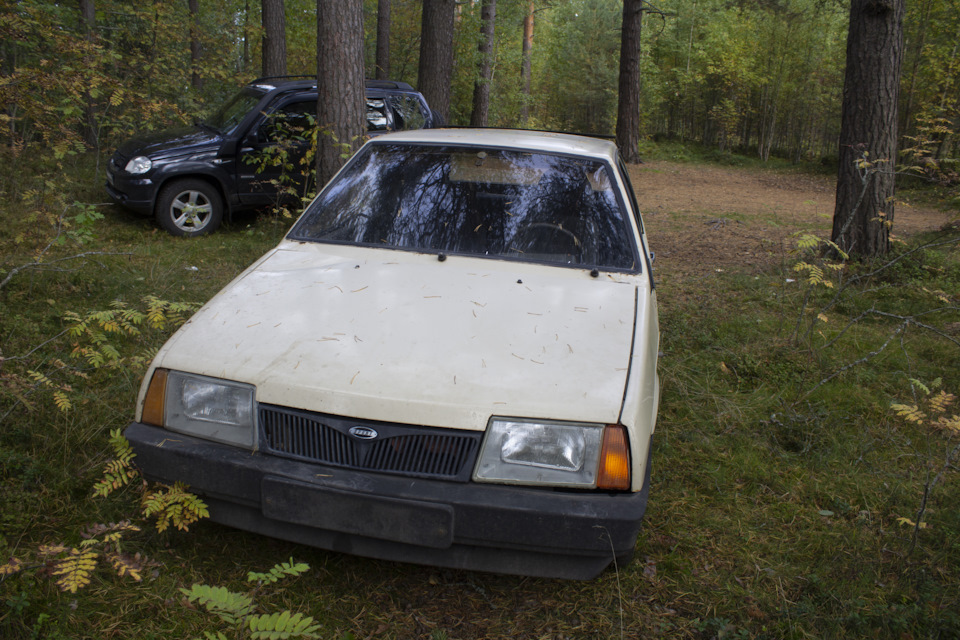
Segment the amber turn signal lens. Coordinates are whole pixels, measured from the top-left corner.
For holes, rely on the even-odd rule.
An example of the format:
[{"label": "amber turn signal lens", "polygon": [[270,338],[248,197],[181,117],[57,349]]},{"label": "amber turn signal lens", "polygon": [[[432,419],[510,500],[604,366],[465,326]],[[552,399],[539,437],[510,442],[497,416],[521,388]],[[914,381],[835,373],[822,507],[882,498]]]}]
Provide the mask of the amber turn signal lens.
[{"label": "amber turn signal lens", "polygon": [[597,481],[597,487],[601,489],[616,490],[628,490],[630,486],[630,458],[625,427],[621,425],[607,425],[604,431],[599,471]]},{"label": "amber turn signal lens", "polygon": [[155,370],[146,394],[141,415],[141,423],[150,424],[156,426],[164,427],[164,416],[165,390],[168,370],[159,368]]}]

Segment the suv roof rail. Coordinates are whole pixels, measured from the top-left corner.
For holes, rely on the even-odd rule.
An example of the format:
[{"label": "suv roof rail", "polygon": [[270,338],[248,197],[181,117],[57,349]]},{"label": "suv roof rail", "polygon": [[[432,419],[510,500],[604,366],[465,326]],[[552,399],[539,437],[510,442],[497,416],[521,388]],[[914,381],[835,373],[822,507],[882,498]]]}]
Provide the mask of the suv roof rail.
[{"label": "suv roof rail", "polygon": [[412,91],[414,90],[412,86],[405,82],[399,81],[385,80],[365,79],[365,86],[373,88],[407,90]]},{"label": "suv roof rail", "polygon": [[[376,80],[367,78],[365,81],[365,87],[372,88],[414,91],[413,87],[406,82],[390,80]],[[316,76],[308,75],[288,75],[266,76],[259,77],[249,82],[250,85],[267,81],[286,80],[309,80],[316,81]]]},{"label": "suv roof rail", "polygon": [[274,76],[265,76],[259,77],[249,82],[248,84],[252,84],[259,83],[264,81],[273,80],[316,80],[316,76],[304,75],[278,75]]}]

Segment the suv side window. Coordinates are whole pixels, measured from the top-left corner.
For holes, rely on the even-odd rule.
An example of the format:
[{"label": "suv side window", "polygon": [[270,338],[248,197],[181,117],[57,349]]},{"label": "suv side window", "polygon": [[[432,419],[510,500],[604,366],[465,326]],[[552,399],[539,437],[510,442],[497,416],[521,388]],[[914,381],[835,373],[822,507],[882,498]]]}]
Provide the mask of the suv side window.
[{"label": "suv side window", "polygon": [[380,131],[387,131],[389,128],[389,121],[386,104],[384,98],[366,98],[366,112],[367,130],[371,132]]},{"label": "suv side window", "polygon": [[426,122],[427,116],[424,112],[421,102],[415,96],[401,95],[393,95],[388,98],[395,115],[395,126],[396,130],[420,129],[424,127]]},{"label": "suv side window", "polygon": [[264,143],[274,143],[302,138],[312,127],[316,118],[317,106],[317,100],[306,100],[286,104],[267,116],[262,123],[258,132],[258,141]]}]

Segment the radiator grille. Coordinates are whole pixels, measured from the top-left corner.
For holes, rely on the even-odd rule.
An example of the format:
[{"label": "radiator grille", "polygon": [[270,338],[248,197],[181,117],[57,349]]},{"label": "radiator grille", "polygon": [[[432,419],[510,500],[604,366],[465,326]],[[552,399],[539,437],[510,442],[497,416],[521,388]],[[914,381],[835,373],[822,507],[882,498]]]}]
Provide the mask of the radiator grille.
[{"label": "radiator grille", "polygon": [[[266,405],[261,405],[259,410],[260,448],[269,453],[333,466],[391,473],[402,475],[468,481],[479,446],[482,434],[477,432],[344,419],[339,417]],[[350,428],[359,426],[374,430],[379,435],[374,439],[360,439],[349,434]]]}]

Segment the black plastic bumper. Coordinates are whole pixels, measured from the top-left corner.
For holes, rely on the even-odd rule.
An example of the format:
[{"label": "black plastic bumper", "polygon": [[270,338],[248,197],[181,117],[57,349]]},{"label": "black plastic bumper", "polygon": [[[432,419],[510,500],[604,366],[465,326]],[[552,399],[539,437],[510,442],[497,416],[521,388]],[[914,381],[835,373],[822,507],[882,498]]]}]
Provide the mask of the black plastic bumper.
[{"label": "black plastic bumper", "polygon": [[454,483],[340,469],[265,455],[186,436],[135,422],[124,432],[137,455],[136,463],[147,478],[168,483],[183,481],[208,503],[212,520],[226,525],[316,547],[368,557],[446,567],[532,576],[583,579],[595,578],[615,557],[621,563],[631,556],[646,506],[647,490],[630,494],[568,492],[475,483]]},{"label": "black plastic bumper", "polygon": [[116,203],[141,215],[151,215],[153,212],[153,199],[155,195],[155,188],[136,187],[134,188],[127,187],[128,191],[122,191],[108,182],[103,185],[111,199]]}]

